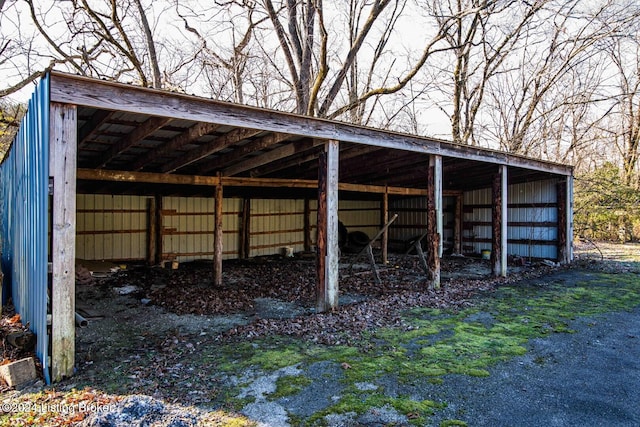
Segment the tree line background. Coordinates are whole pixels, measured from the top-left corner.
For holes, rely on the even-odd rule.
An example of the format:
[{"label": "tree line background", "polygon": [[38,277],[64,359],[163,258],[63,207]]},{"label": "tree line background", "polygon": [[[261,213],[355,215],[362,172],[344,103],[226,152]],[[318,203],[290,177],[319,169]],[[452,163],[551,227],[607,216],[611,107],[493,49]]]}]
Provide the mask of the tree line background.
[{"label": "tree line background", "polygon": [[193,94],[229,101],[433,137],[576,165],[575,220],[577,235],[598,239],[637,240],[640,236],[640,92],[640,4],[635,0],[152,0],[0,0],[0,136],[5,147],[10,141],[24,109],[20,96],[48,69],[53,68],[82,75]]}]

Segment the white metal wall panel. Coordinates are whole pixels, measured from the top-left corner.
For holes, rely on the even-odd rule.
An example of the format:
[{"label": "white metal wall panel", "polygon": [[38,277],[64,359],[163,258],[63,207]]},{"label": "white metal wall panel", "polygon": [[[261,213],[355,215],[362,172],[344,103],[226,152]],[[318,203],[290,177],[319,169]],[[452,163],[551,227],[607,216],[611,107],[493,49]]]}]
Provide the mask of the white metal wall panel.
[{"label": "white metal wall panel", "polygon": [[[507,248],[508,254],[526,257],[555,259],[557,255],[556,241],[558,236],[557,219],[557,192],[555,180],[546,180],[510,185],[508,189],[508,207],[507,215],[509,224],[507,230],[508,240],[513,241],[528,240],[532,243],[518,242],[509,242]],[[468,252],[471,247],[473,252],[478,253],[482,250],[491,248],[491,244],[487,242],[476,242],[475,239],[490,239],[492,232],[491,226],[477,223],[492,223],[492,199],[491,188],[464,192],[463,200],[465,206],[463,220],[466,225],[463,232],[464,245]],[[550,243],[540,243],[545,240]]]},{"label": "white metal wall panel", "polygon": [[251,249],[250,256],[268,255],[282,253],[282,248],[292,247],[294,251],[302,251],[304,247],[304,200],[266,199],[251,199],[251,206],[250,243]]},{"label": "white metal wall panel", "polygon": [[381,216],[381,202],[377,201],[359,201],[339,200],[339,219],[345,226],[349,232],[359,231],[365,233],[371,238],[375,237],[380,228]]},{"label": "white metal wall panel", "polygon": [[[213,258],[214,238],[214,214],[215,202],[214,198],[182,197],[164,197],[163,202],[163,252],[165,258],[175,258],[182,262]],[[238,248],[238,235],[241,199],[223,199],[223,259],[237,258]]]},{"label": "white metal wall panel", "polygon": [[223,199],[223,259],[234,259],[238,258],[239,248],[239,232],[241,221],[242,199],[237,198]]},{"label": "white metal wall panel", "polygon": [[[422,235],[426,230],[426,223],[427,219],[426,206],[427,204],[426,197],[414,197],[395,200],[391,202],[389,210],[390,216],[396,213],[398,214],[398,218],[391,227],[390,232],[390,239],[393,241],[407,241],[412,238]],[[443,243],[445,248],[453,244],[454,233],[455,209],[456,197],[446,196],[443,199]]]},{"label": "white metal wall panel", "polygon": [[104,260],[141,260],[146,258],[146,231],[147,227],[146,198],[137,196],[120,196],[79,194],[77,197],[76,256],[81,259]]},{"label": "white metal wall panel", "polygon": [[426,231],[426,222],[427,218],[426,209],[426,198],[422,197],[416,197],[412,198],[405,198],[397,200],[392,200],[390,203],[389,212],[390,216],[397,213],[398,217],[391,227],[389,235],[390,240],[395,241],[406,241],[414,237],[419,236]]}]

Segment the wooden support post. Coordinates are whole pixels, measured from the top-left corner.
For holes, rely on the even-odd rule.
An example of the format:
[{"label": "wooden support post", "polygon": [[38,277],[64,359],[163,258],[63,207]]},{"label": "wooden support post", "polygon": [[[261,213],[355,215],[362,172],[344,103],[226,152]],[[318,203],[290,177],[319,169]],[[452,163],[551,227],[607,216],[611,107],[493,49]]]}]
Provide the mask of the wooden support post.
[{"label": "wooden support post", "polygon": [[239,234],[239,252],[238,257],[241,259],[246,259],[250,257],[250,236],[251,230],[250,223],[251,225],[250,204],[250,198],[244,198],[242,205],[241,220]]},{"label": "wooden support post", "polygon": [[[438,215],[436,197],[442,192],[437,190],[437,163],[441,163],[441,156],[431,155],[429,160],[429,164],[427,176],[427,233],[428,251],[426,260],[429,272],[429,280],[431,280],[430,288],[438,289],[440,286],[440,236],[438,232]],[[442,181],[439,179],[440,185]]]},{"label": "wooden support post", "polygon": [[574,236],[573,217],[574,197],[573,176],[567,176],[567,194],[566,201],[567,207],[566,224],[565,226],[567,231],[566,234],[566,245],[567,245],[565,253],[566,253],[567,261],[569,263],[573,261],[573,242]]},{"label": "wooden support post", "polygon": [[319,155],[318,204],[317,249],[317,269],[316,312],[324,312],[336,308],[338,304],[338,270],[339,258],[338,235],[338,178],[339,142],[332,140],[325,143],[325,148]]},{"label": "wooden support post", "polygon": [[572,218],[572,177],[567,177],[567,179],[562,181],[557,184],[557,194],[558,224],[557,261],[564,264],[570,263],[572,259],[572,242],[573,238],[572,223],[571,216]]},{"label": "wooden support post", "polygon": [[77,155],[77,108],[71,105],[52,103],[50,107],[50,174],[53,179],[53,222],[51,231],[52,245],[51,330],[51,380],[56,382],[73,375],[75,359],[75,248],[76,226],[76,177]]},{"label": "wooden support post", "polygon": [[310,216],[310,201],[307,197],[304,200],[304,251],[307,252],[311,251],[311,225]]},{"label": "wooden support post", "polygon": [[222,266],[223,244],[223,189],[222,184],[218,184],[215,188],[215,199],[214,222],[215,226],[214,233],[214,253],[213,257],[214,271],[214,285],[218,286],[222,286]]},{"label": "wooden support post", "polygon": [[[382,262],[385,266],[388,262],[388,238],[389,234],[388,231],[388,227],[386,227],[382,236],[381,246],[382,254]],[[382,197],[382,221],[383,226],[388,223],[389,208],[388,193],[386,190]]]},{"label": "wooden support post", "polygon": [[507,182],[507,165],[501,165],[497,174],[494,175],[492,186],[493,207],[492,214],[492,246],[491,257],[492,275],[506,277],[507,273]]},{"label": "wooden support post", "polygon": [[438,238],[438,257],[441,258],[443,254],[443,240],[444,236],[443,229],[443,181],[442,156],[438,155],[433,156],[434,166],[434,188],[436,219],[436,223]]},{"label": "wooden support post", "polygon": [[156,218],[157,212],[156,202],[155,198],[148,198],[147,201],[147,264],[152,265],[156,262],[157,248],[157,239],[158,235]]},{"label": "wooden support post", "polygon": [[376,265],[372,247],[369,243],[365,248],[372,270],[376,284],[381,284],[381,279]]},{"label": "wooden support post", "polygon": [[557,184],[556,188],[557,194],[557,261],[563,263],[567,263],[567,229],[566,225],[567,221],[567,188],[566,181],[563,180]]},{"label": "wooden support post", "polygon": [[455,197],[454,238],[454,245],[453,249],[454,253],[458,254],[462,254],[462,226],[463,198],[461,194]]}]

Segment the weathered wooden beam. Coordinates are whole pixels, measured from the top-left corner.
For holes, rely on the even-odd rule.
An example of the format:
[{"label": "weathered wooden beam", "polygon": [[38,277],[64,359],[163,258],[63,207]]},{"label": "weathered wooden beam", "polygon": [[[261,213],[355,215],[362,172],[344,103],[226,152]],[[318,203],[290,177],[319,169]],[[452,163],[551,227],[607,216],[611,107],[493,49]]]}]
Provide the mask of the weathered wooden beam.
[{"label": "weathered wooden beam", "polygon": [[318,198],[318,208],[317,265],[316,312],[324,312],[336,308],[338,304],[338,270],[339,258],[338,235],[338,175],[339,145],[338,141],[328,141],[325,145],[325,150],[320,154],[319,161]]},{"label": "weathered wooden beam", "polygon": [[[382,262],[385,266],[388,262],[388,245],[389,235],[388,228],[385,228],[384,232],[382,236],[381,246],[382,252]],[[381,214],[382,224],[386,224],[389,220],[389,206],[388,193],[389,192],[385,191],[382,196],[382,210]]]},{"label": "weathered wooden beam", "polygon": [[176,151],[179,151],[183,147],[204,136],[215,132],[220,126],[219,124],[199,122],[188,129],[184,132],[176,136],[162,145],[153,149],[151,153],[146,154],[142,156],[131,166],[131,170],[138,171],[142,169],[147,165],[155,161],[164,157],[173,157]]},{"label": "weathered wooden beam", "polygon": [[175,174],[166,174],[143,172],[119,171],[113,170],[78,169],[77,174],[77,179],[101,181],[142,183],[178,185],[192,185],[215,186],[220,183],[220,178],[212,176],[183,175]]},{"label": "weathered wooden beam", "polygon": [[572,184],[570,177],[557,183],[557,210],[558,214],[557,229],[558,233],[557,244],[557,261],[564,264],[572,262],[572,242],[573,238],[572,223]]},{"label": "weathered wooden beam", "polygon": [[220,184],[215,187],[215,192],[214,231],[214,254],[213,258],[214,270],[214,283],[217,287],[222,285],[222,273],[223,241],[223,186]]},{"label": "weathered wooden beam", "polygon": [[430,157],[433,159],[434,175],[434,190],[436,218],[436,231],[438,235],[438,258],[441,258],[443,254],[443,177],[442,156],[436,155]]},{"label": "weathered wooden beam", "polygon": [[[77,179],[86,180],[120,182],[143,183],[177,185],[217,186],[221,182],[223,186],[242,187],[302,188],[316,189],[319,185],[317,180],[282,179],[274,178],[226,177],[192,175],[170,174],[109,170],[77,169]],[[361,184],[339,183],[339,190],[344,191],[384,194],[386,190],[390,195],[421,196],[426,195],[426,190],[411,188],[378,186]]]},{"label": "weathered wooden beam", "polygon": [[566,240],[567,248],[565,252],[567,258],[567,262],[572,262],[574,258],[573,251],[574,228],[574,224],[573,220],[574,216],[574,179],[572,175],[566,178],[567,182],[567,197],[566,201],[567,205],[566,226],[567,232],[566,231],[567,236]]},{"label": "weathered wooden beam", "polygon": [[566,181],[564,180],[557,183],[556,187],[557,201],[557,215],[558,219],[557,224],[557,261],[563,263],[567,263],[567,229],[566,225],[567,221],[567,188]]},{"label": "weathered wooden beam", "polygon": [[492,248],[490,260],[492,268],[492,272],[494,276],[499,276],[506,277],[507,273],[507,246],[508,242],[507,237],[507,213],[508,207],[507,202],[508,179],[506,166],[498,166],[498,173],[494,175],[492,183],[492,197],[493,201],[492,218]]},{"label": "weathered wooden beam", "polygon": [[223,154],[209,162],[205,163],[196,170],[196,174],[205,174],[209,172],[223,168],[234,162],[238,161],[250,154],[264,149],[287,140],[292,137],[292,135],[280,133],[271,133],[271,134],[264,136],[235,149],[231,153]]},{"label": "weathered wooden beam", "polygon": [[272,162],[290,156],[309,150],[315,147],[321,146],[326,142],[319,140],[303,140],[289,143],[258,156],[250,158],[227,168],[222,171],[223,176],[232,176]]},{"label": "weathered wooden beam", "polygon": [[50,103],[50,156],[49,160],[50,174],[53,179],[52,227],[51,232],[52,247],[51,252],[52,264],[51,311],[52,316],[51,331],[51,380],[57,382],[73,375],[75,359],[75,262],[76,196],[77,122],[77,110],[75,106]]},{"label": "weathered wooden beam", "polygon": [[436,199],[441,192],[437,190],[437,163],[441,162],[441,156],[431,155],[429,161],[427,172],[427,243],[428,249],[426,262],[429,272],[430,288],[436,289],[440,288],[441,275],[440,258],[440,236],[438,232],[438,218],[437,203]]},{"label": "weathered wooden beam", "polygon": [[94,165],[95,168],[103,168],[111,159],[130,148],[131,146],[147,137],[157,130],[161,128],[172,120],[171,118],[163,117],[152,117],[147,120],[114,144],[111,145],[107,152],[103,154],[101,152],[99,160]]},{"label": "weathered wooden beam", "polygon": [[436,154],[445,156],[520,167],[563,175],[571,175],[573,170],[570,166],[522,157],[497,151],[468,146],[458,145],[446,141],[380,130],[317,118],[297,115],[180,94],[110,82],[56,72],[50,72],[50,96],[51,101],[92,107],[170,117],[179,119],[218,123],[231,126],[259,129],[264,131],[288,133],[313,138],[342,141],[409,151],[427,154]]},{"label": "weathered wooden beam", "polygon": [[[313,147],[308,150],[297,153],[291,156],[279,159],[267,164],[251,169],[250,175],[253,177],[259,177],[275,173],[276,172],[291,168],[300,168],[304,169],[304,172],[310,172],[317,168],[318,153],[324,148],[318,145],[317,147]],[[290,176],[300,176],[298,173],[286,171]],[[317,176],[317,171],[314,172]]]},{"label": "weathered wooden beam", "polygon": [[[251,170],[251,176],[256,177],[265,176],[285,169],[296,168],[291,171],[286,172],[291,176],[300,176],[301,173],[314,172],[317,176],[317,163],[310,162],[317,162],[318,154],[317,146],[305,152],[284,158]],[[382,150],[381,148],[377,147],[363,146],[358,145],[345,149],[341,148],[340,157],[342,165],[343,160],[358,156],[361,156],[367,153]]]}]

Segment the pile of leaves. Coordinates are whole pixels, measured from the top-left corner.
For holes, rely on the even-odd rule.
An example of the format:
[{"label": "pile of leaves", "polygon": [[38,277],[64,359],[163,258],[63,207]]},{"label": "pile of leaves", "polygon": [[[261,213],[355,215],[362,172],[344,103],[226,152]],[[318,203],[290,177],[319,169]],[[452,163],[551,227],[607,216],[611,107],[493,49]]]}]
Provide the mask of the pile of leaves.
[{"label": "pile of leaves", "polygon": [[[445,281],[440,289],[432,289],[416,257],[403,257],[380,269],[381,284],[376,283],[370,270],[363,268],[340,268],[340,295],[358,295],[358,303],[342,304],[332,312],[285,318],[262,318],[254,312],[255,299],[268,298],[295,303],[308,308],[307,312],[312,312],[316,302],[315,290],[316,272],[314,263],[303,260],[291,260],[274,257],[235,261],[225,264],[223,271],[223,283],[220,287],[213,284],[213,267],[211,263],[203,262],[181,264],[179,269],[143,268],[122,272],[110,279],[108,286],[115,287],[133,284],[141,289],[139,296],[150,299],[152,303],[177,314],[214,315],[241,313],[254,315],[254,321],[248,325],[232,328],[217,338],[223,340],[239,340],[277,334],[303,338],[317,343],[335,345],[357,338],[365,331],[383,327],[403,327],[401,312],[415,306],[439,308],[465,307],[471,305],[471,300],[476,293],[490,291],[500,284],[548,272],[548,268],[536,266],[505,278],[487,278],[479,280],[459,279]],[[480,265],[481,260],[459,259],[443,261],[443,270],[452,270]]]}]

